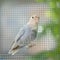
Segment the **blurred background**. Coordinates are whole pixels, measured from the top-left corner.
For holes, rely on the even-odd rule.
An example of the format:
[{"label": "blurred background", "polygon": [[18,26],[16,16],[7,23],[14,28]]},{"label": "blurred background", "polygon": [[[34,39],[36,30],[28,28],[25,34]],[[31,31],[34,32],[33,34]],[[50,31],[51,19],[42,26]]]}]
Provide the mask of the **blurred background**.
[{"label": "blurred background", "polygon": [[[54,1],[50,0],[3,0],[1,1],[0,2],[0,15],[1,19],[0,20],[0,60],[18,60],[16,59],[21,60],[19,59],[24,60],[26,60],[24,59],[29,60],[60,60],[60,0],[52,0]],[[20,49],[20,51],[16,54],[13,56],[9,55],[8,52],[10,48],[12,43],[16,36],[20,28],[24,26],[28,22],[31,15],[32,15],[34,14],[38,14],[40,18],[38,28],[38,32],[37,37],[35,42],[32,43],[36,43],[36,46],[29,49],[25,48]]]}]

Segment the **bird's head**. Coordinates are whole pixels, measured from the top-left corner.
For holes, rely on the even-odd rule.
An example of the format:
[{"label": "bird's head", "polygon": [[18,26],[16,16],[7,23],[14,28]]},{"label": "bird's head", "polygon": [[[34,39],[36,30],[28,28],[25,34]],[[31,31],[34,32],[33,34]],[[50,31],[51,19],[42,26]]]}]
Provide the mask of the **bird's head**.
[{"label": "bird's head", "polygon": [[29,26],[35,29],[36,28],[37,28],[39,20],[39,16],[37,15],[32,15],[30,18],[29,22],[28,23]]},{"label": "bird's head", "polygon": [[30,18],[31,21],[37,23],[39,22],[39,16],[37,15],[32,15]]}]

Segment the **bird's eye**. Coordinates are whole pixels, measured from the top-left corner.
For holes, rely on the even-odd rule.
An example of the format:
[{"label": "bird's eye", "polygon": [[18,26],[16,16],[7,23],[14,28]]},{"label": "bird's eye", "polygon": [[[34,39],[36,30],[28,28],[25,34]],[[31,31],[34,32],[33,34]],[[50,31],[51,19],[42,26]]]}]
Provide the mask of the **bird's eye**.
[{"label": "bird's eye", "polygon": [[32,18],[34,18],[33,16]]}]

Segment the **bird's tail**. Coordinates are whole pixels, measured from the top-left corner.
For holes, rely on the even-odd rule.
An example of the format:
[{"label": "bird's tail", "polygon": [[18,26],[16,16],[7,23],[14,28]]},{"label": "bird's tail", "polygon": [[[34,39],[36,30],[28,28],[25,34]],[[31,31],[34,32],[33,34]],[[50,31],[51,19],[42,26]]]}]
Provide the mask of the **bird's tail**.
[{"label": "bird's tail", "polygon": [[8,54],[12,54],[13,55],[19,51],[20,46],[15,42],[12,44],[12,46],[9,51]]}]

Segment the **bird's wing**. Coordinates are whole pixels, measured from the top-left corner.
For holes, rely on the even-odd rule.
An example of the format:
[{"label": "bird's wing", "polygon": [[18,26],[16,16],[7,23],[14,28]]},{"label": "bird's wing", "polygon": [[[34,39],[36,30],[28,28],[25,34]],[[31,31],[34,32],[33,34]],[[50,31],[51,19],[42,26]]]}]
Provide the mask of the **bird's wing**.
[{"label": "bird's wing", "polygon": [[18,53],[19,48],[23,47],[21,46],[19,46],[18,42],[23,35],[24,35],[25,31],[24,29],[21,29],[17,35],[15,39],[11,45],[11,47],[8,53],[14,55],[17,51]]},{"label": "bird's wing", "polygon": [[19,45],[26,45],[30,43],[31,41],[35,40],[37,33],[37,31],[35,30],[30,30],[32,29],[28,27],[30,26],[24,26],[22,30],[18,33],[15,39],[16,43],[17,41]]},{"label": "bird's wing", "polygon": [[15,41],[19,41],[22,36],[23,36],[25,32],[24,28],[22,28],[18,33],[15,39]]}]

